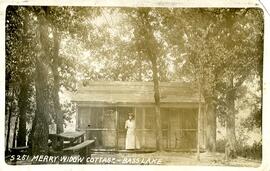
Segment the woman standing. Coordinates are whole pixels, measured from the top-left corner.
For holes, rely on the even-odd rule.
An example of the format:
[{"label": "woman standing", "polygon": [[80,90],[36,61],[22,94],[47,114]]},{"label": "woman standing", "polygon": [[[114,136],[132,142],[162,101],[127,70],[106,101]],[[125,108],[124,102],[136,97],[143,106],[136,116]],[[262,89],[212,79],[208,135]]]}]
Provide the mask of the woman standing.
[{"label": "woman standing", "polygon": [[134,118],[134,114],[132,113],[127,114],[129,115],[129,119],[125,122],[125,129],[127,129],[126,140],[126,148],[127,150],[132,149],[139,149],[140,147],[140,145],[138,139],[136,135],[136,123]]}]

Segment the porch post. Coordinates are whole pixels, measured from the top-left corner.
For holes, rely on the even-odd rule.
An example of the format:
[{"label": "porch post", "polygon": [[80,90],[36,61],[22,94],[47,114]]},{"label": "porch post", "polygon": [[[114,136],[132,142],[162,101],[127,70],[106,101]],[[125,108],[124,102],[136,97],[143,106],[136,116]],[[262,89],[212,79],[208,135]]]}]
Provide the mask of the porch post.
[{"label": "porch post", "polygon": [[75,117],[76,123],[75,129],[76,131],[79,130],[79,115],[78,110],[79,106],[77,103],[75,107],[76,117],[75,115],[76,119]]},{"label": "porch post", "polygon": [[119,137],[118,132],[118,109],[116,105],[116,113],[115,111],[116,115],[115,118],[116,116],[115,125],[116,137],[115,142],[116,150],[118,150],[118,137],[119,139],[118,135]]},{"label": "porch post", "polygon": [[146,132],[145,127],[145,107],[143,107],[142,110],[142,119],[143,117],[142,124],[142,131],[143,129],[142,134],[142,142],[141,146],[142,148],[145,144],[145,130]]},{"label": "porch post", "polygon": [[201,134],[200,128],[201,112],[201,85],[199,82],[199,104],[198,109],[199,107],[198,112],[197,127],[197,160],[200,161],[200,132]]}]

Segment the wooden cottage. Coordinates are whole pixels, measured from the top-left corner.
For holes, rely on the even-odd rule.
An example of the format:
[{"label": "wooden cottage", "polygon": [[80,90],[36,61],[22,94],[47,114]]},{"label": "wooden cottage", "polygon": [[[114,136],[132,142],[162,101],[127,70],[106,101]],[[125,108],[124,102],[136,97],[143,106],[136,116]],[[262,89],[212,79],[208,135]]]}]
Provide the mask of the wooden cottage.
[{"label": "wooden cottage", "polygon": [[[109,149],[120,150],[125,148],[125,141],[126,131],[124,127],[125,122],[128,118],[128,112],[134,112],[136,120],[136,129],[142,150],[156,149],[155,123],[154,96],[153,82],[89,82],[87,85],[79,87],[77,91],[72,98],[72,101],[76,103],[77,107],[76,124],[76,129],[86,131],[89,137],[96,139],[96,149]],[[198,91],[191,85],[179,83],[170,83],[160,82],[161,114],[163,140],[164,148],[168,150],[182,150],[186,151],[195,150],[197,145],[197,130],[199,124],[200,126],[200,133],[199,138],[200,142],[200,146],[204,146],[204,132],[205,123],[202,115],[198,125],[198,116],[199,98]]]}]

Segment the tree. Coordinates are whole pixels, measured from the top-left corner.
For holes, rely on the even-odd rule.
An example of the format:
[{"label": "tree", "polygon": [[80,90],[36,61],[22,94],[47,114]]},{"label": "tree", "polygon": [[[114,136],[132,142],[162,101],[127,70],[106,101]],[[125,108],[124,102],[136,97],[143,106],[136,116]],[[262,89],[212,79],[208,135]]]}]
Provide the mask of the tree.
[{"label": "tree", "polygon": [[[261,66],[261,32],[262,28],[260,11],[252,9],[168,9],[163,15],[163,22],[165,26],[163,33],[168,43],[178,47],[179,51],[180,65],[181,66],[178,70],[180,77],[185,77],[192,82],[195,73],[199,73],[195,70],[200,67],[199,63],[203,65],[202,76],[203,94],[206,100],[207,115],[207,147],[209,151],[215,151],[215,141],[216,117],[220,109],[227,108],[223,115],[227,124],[227,138],[232,150],[235,146],[235,116],[236,112],[234,108],[238,86],[241,86],[248,76],[252,74],[256,66]],[[221,97],[227,98],[221,102]]]},{"label": "tree", "polygon": [[[55,121],[56,125],[56,133],[63,133],[64,118],[66,118],[64,111],[66,109],[61,109],[61,106],[59,98],[60,88],[63,87],[72,91],[74,91],[74,78],[76,73],[73,70],[75,69],[76,63],[71,63],[75,61],[61,54],[59,54],[62,37],[70,36],[74,38],[80,39],[82,42],[88,35],[87,28],[89,25],[83,23],[89,19],[89,18],[97,16],[100,13],[95,9],[87,10],[87,8],[79,7],[47,7],[47,13],[46,17],[48,24],[49,29],[50,27],[49,34],[53,34],[52,38],[48,37],[49,55],[49,65],[52,72],[52,82],[51,91],[50,95],[52,99],[53,109],[53,117]],[[68,68],[63,64],[67,63],[69,67]]]},{"label": "tree", "polygon": [[197,94],[201,94],[204,96],[206,103],[205,107],[206,113],[206,147],[208,151],[215,151],[216,133],[216,115],[215,108],[216,110],[215,95],[215,86],[218,73],[215,72],[218,55],[216,55],[213,47],[217,46],[218,42],[214,41],[213,38],[216,33],[215,26],[217,19],[216,15],[207,10],[201,9],[169,9],[164,11],[162,15],[164,27],[162,33],[168,44],[173,47],[172,51],[175,56],[175,64],[177,78],[176,79],[190,82],[199,83],[197,87],[202,90]]},{"label": "tree", "polygon": [[[262,44],[262,29],[261,25],[262,19],[261,11],[252,9],[232,9],[224,12],[224,21],[226,24],[227,28],[224,29],[224,34],[226,34],[223,45],[226,53],[227,57],[224,61],[226,67],[222,75],[224,79],[221,82],[219,92],[220,90],[223,98],[223,103],[225,102],[226,109],[227,109],[225,122],[226,126],[227,139],[228,157],[236,157],[236,147],[235,124],[235,116],[237,112],[236,110],[235,103],[238,97],[237,96],[239,90],[245,81],[249,76],[254,74],[258,71],[257,66],[261,64],[259,64],[262,57],[262,50],[261,52]],[[257,20],[254,23],[254,18]]]},{"label": "tree", "polygon": [[[19,126],[18,135],[17,146],[26,146],[26,134],[27,132],[26,127],[27,115],[26,117],[27,111],[28,113],[30,109],[30,105],[31,101],[30,100],[31,94],[33,90],[32,84],[33,80],[32,81],[31,77],[33,73],[31,68],[32,62],[30,61],[25,60],[21,60],[22,62],[21,72],[20,77],[20,91],[18,103],[19,111]],[[22,44],[25,46],[21,47],[27,49],[30,47],[28,46],[32,46],[31,42],[29,42],[31,37],[28,32],[29,30],[29,14],[27,10],[24,10],[25,14],[24,13],[23,29]],[[31,58],[28,56],[32,55],[31,52],[22,49],[21,59],[22,58]]]},{"label": "tree", "polygon": [[[59,53],[61,40],[61,36],[71,35],[71,37],[78,39],[86,44],[89,42],[85,40],[85,38],[91,36],[91,32],[93,27],[89,22],[85,22],[88,24],[84,24],[84,22],[94,18],[100,14],[99,9],[95,8],[89,9],[81,7],[80,8],[68,7],[64,7],[58,8],[50,7],[50,14],[49,19],[53,32],[53,36],[52,59],[52,70],[54,79],[53,92],[53,96],[54,106],[56,121],[57,129],[57,133],[63,132],[63,127],[64,119],[63,112],[61,109],[61,105],[59,101],[59,97],[60,87],[62,86],[69,90],[69,84],[61,84],[61,82],[74,82],[75,80],[62,76],[62,70],[66,71],[71,74],[72,77],[75,77],[75,72],[72,72],[72,69],[65,70],[61,67],[66,67],[61,63],[65,62],[63,61],[68,62],[69,66],[74,69],[76,64],[72,64],[72,60],[64,56],[60,56]],[[90,27],[91,29],[87,29]]]},{"label": "tree", "polygon": [[151,25],[151,22],[153,22],[151,14],[151,9],[147,8],[141,8],[136,10],[136,17],[138,18],[136,21],[137,26],[134,25],[135,28],[134,33],[134,37],[136,41],[136,44],[138,52],[142,54],[146,57],[146,59],[150,61],[151,63],[151,67],[153,75],[152,74],[154,86],[155,113],[156,115],[156,142],[158,152],[163,150],[162,139],[161,119],[160,108],[160,101],[159,82],[159,78],[158,74],[159,72],[157,66],[158,66],[157,61],[160,54],[159,53],[159,46],[157,41],[154,35],[153,25]]},{"label": "tree", "polygon": [[[10,119],[18,110],[20,123],[18,134],[21,146],[25,144],[25,125],[27,118],[33,111],[31,103],[35,105],[36,110],[32,132],[34,153],[47,151],[46,147],[48,135],[48,125],[54,120],[57,126],[57,133],[63,132],[64,120],[67,116],[65,104],[61,104],[59,94],[63,88],[74,91],[77,81],[86,80],[153,81],[156,117],[157,134],[157,149],[162,151],[162,136],[160,114],[160,104],[159,81],[177,81],[197,83],[199,88],[198,93],[203,95],[206,102],[207,140],[207,149],[215,152],[216,130],[216,117],[218,116],[221,122],[226,123],[228,144],[233,147],[235,138],[235,117],[237,113],[236,104],[241,94],[244,82],[254,76],[261,79],[262,53],[262,35],[262,18],[259,10],[253,9],[196,9],[130,8],[120,9],[72,7],[11,7],[7,12],[7,44],[6,94],[9,98],[6,102],[7,128],[8,126],[7,137],[9,137]],[[11,84],[18,80],[16,86],[19,91],[15,92]],[[107,19],[108,14],[114,15],[117,21]],[[261,120],[256,113],[253,118],[256,122]],[[30,100],[36,95],[36,104]],[[79,60],[75,57],[80,55],[85,57]]]},{"label": "tree", "polygon": [[[35,46],[32,40],[34,35],[33,36],[33,31],[29,29],[29,25],[33,25],[34,21],[29,20],[30,14],[25,7],[10,6],[7,8],[6,27],[6,91],[6,96],[14,99],[11,101],[18,99],[18,105],[9,108],[9,103],[5,106],[10,109],[14,109],[18,108],[18,115],[19,127],[18,131],[16,126],[14,132],[18,132],[17,146],[26,146],[26,123],[31,116],[33,112],[32,104],[33,80],[32,78],[33,74],[33,63],[32,61],[35,56],[34,52],[32,50]],[[14,87],[17,91],[10,97],[8,92],[14,90]],[[10,126],[8,126],[8,135],[9,133]],[[11,115],[9,115],[8,120],[10,120]],[[8,111],[11,113],[15,111]],[[7,140],[7,142],[9,138],[9,134]],[[7,123],[10,124],[10,122]]]},{"label": "tree", "polygon": [[32,130],[31,137],[32,135],[32,152],[35,156],[35,154],[47,154],[48,150],[49,123],[49,100],[48,102],[49,96],[48,74],[49,62],[49,47],[48,32],[48,28],[47,13],[48,15],[47,7],[36,7],[34,10],[38,20],[39,25],[38,26],[38,45],[40,45],[38,49],[38,55],[35,61],[35,78],[36,100],[36,109],[35,116],[33,121]]}]

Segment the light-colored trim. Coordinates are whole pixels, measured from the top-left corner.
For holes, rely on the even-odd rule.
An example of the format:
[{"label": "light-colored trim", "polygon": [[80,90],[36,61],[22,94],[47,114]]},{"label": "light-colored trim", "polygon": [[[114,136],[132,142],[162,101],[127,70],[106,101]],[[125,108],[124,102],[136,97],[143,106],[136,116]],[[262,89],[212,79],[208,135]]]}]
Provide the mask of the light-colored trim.
[{"label": "light-colored trim", "polygon": [[[116,104],[98,103],[79,102],[78,102],[77,105],[79,107],[143,107],[154,107],[154,104],[147,104],[143,103],[133,104],[135,103],[128,104],[120,103]],[[169,103],[161,103],[160,107],[165,108],[198,108],[198,104],[194,103]]]}]

